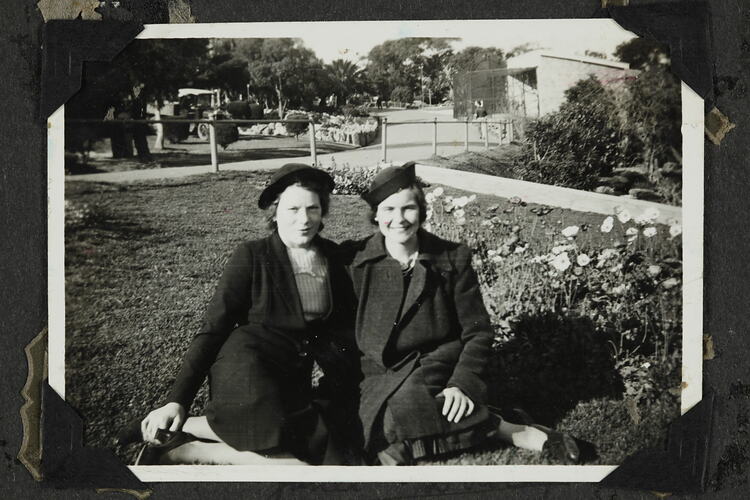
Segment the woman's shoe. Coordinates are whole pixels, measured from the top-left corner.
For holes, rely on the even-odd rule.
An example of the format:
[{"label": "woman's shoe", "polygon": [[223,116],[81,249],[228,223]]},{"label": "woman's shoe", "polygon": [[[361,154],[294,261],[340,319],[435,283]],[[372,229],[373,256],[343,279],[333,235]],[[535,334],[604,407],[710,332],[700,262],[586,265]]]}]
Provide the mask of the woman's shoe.
[{"label": "woman's shoe", "polygon": [[147,443],[142,447],[137,456],[134,465],[157,465],[161,463],[161,457],[170,451],[184,444],[198,440],[194,435],[180,431],[170,431],[159,429],[156,434],[156,438],[160,444],[155,444]]},{"label": "woman's shoe", "polygon": [[570,435],[539,425],[533,425],[531,426],[547,434],[547,439],[543,446],[543,451],[548,453],[559,462],[566,465],[572,465],[580,463],[580,451],[575,441]]},{"label": "woman's shoe", "polygon": [[119,446],[124,446],[129,444],[143,441],[143,438],[141,428],[141,423],[143,419],[137,419],[130,422],[118,432],[115,443]]}]

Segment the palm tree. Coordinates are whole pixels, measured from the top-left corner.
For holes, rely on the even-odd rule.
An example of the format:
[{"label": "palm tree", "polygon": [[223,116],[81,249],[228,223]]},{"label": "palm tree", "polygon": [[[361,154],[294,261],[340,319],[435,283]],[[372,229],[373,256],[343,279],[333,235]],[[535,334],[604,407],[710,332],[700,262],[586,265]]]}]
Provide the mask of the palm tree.
[{"label": "palm tree", "polygon": [[339,103],[345,103],[348,96],[360,90],[362,86],[363,74],[363,70],[354,63],[350,61],[342,59],[337,59],[328,64],[326,68],[334,85],[336,95]]}]

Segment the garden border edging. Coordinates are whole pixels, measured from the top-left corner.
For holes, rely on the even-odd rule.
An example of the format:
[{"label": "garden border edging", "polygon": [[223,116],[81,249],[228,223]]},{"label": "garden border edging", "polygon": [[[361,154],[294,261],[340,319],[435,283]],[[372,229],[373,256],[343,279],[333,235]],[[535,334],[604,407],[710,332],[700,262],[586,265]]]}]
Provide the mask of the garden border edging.
[{"label": "garden border edging", "polygon": [[659,213],[656,222],[666,224],[676,221],[682,224],[682,207],[669,205],[626,197],[620,197],[597,193],[482,174],[460,171],[460,175],[455,175],[456,170],[416,163],[416,174],[425,181],[442,184],[482,194],[488,194],[506,198],[518,197],[525,202],[554,206],[577,211],[613,215],[617,206],[635,215],[650,209],[656,209]]}]

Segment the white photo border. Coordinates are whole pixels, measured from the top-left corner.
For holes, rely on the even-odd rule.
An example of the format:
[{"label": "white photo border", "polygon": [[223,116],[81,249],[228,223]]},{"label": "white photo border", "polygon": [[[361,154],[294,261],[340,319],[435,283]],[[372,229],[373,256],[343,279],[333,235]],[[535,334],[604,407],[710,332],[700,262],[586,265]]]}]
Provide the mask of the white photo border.
[{"label": "white photo border", "polygon": [[[549,465],[377,467],[367,466],[197,466],[129,466],[130,470],[143,482],[228,482],[571,482],[599,482],[618,466],[557,466]],[[683,230],[683,333],[681,415],[702,400],[703,324],[703,224],[704,200],[704,101],[682,82],[683,192],[682,220]],[[65,399],[65,300],[64,219],[65,209],[64,186],[64,105],[48,118],[48,326],[48,382],[52,389]],[[467,25],[477,24],[484,29],[506,23],[527,23],[541,20],[496,20],[452,21],[391,21],[256,23],[180,24],[147,25],[137,39],[180,38],[249,38],[300,37],[300,27],[314,24],[316,29],[330,30],[333,25],[348,25],[362,23],[393,24],[406,36],[443,37],[458,36],[467,29]],[[564,26],[567,20],[543,20]],[[614,22],[611,18],[586,21]]]}]

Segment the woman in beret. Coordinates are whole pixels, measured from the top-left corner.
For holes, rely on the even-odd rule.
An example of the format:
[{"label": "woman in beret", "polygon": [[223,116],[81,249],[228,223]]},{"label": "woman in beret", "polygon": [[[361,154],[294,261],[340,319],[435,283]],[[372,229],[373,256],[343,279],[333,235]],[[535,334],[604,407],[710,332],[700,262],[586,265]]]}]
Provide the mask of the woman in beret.
[{"label": "woman in beret", "polygon": [[470,249],[464,245],[442,239],[421,228],[426,216],[425,196],[415,176],[414,162],[410,162],[400,167],[389,167],[378,173],[363,197],[372,209],[372,221],[379,228],[371,237],[355,244],[350,270],[358,303],[356,322],[356,341],[361,354],[362,383],[359,410],[366,450],[372,460],[387,465],[410,464],[417,460],[470,448],[493,439],[503,439],[521,447],[539,450],[546,448],[563,463],[576,463],[579,451],[573,438],[543,427],[511,424],[488,410],[484,377],[492,340],[490,321],[482,300],[476,275],[472,268]]},{"label": "woman in beret", "polygon": [[[276,172],[258,200],[259,207],[267,211],[272,232],[267,238],[242,243],[229,259],[197,334],[193,339],[165,404],[149,413],[138,425],[139,437],[148,442],[137,463],[300,464],[345,464],[342,444],[327,429],[334,426],[341,430],[352,422],[324,420],[311,384],[314,360],[326,373],[321,384],[344,398],[355,399],[346,383],[357,379],[349,360],[354,305],[350,279],[338,256],[338,245],[319,236],[334,181],[326,172],[301,164],[287,164]],[[192,402],[207,374],[211,393],[203,416],[186,416]]]}]

